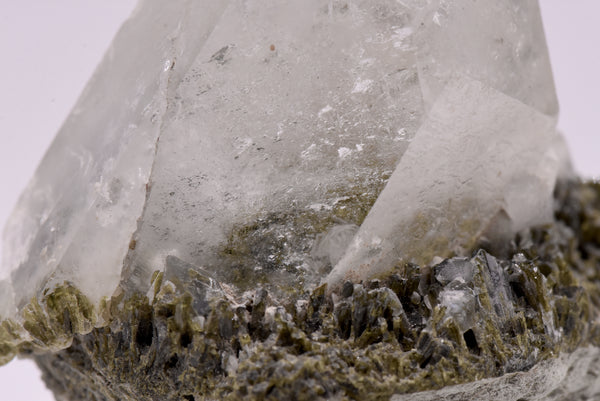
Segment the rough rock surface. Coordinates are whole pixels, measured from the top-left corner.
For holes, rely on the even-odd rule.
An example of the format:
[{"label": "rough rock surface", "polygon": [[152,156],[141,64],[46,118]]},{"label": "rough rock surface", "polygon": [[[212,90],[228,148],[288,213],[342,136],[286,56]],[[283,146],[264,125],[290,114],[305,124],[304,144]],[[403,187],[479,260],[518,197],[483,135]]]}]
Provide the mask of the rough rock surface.
[{"label": "rough rock surface", "polygon": [[[325,286],[277,299],[262,288],[235,299],[206,273],[200,273],[178,260],[170,260],[168,272],[156,272],[150,293],[112,298],[105,311],[112,323],[83,335],[75,335],[69,347],[56,353],[35,355],[36,344],[21,345],[21,353],[30,351],[44,372],[44,378],[60,400],[276,400],[281,399],[328,400],[405,400],[401,394],[445,388],[435,392],[409,396],[424,400],[469,400],[475,392],[484,391],[500,400],[534,399],[586,399],[599,391],[592,383],[599,365],[600,327],[597,323],[600,309],[600,277],[597,268],[600,256],[600,185],[572,183],[557,188],[555,223],[522,231],[497,257],[482,249],[467,258],[450,258],[430,267],[411,264],[400,266],[387,277],[358,284],[346,283],[339,292],[328,295]],[[73,305],[72,292],[66,291],[40,299],[41,308],[51,311],[55,304]],[[53,330],[70,336],[82,319],[69,311]],[[37,335],[38,342],[50,340],[42,337],[49,329]],[[566,380],[575,372],[582,380]],[[514,389],[527,389],[520,396]]]}]

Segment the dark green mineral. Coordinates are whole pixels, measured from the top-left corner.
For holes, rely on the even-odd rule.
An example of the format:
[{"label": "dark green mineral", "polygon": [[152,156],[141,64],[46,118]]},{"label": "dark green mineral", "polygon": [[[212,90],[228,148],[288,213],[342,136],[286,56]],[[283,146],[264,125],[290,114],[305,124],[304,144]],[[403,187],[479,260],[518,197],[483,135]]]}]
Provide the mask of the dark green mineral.
[{"label": "dark green mineral", "polygon": [[[20,343],[14,339],[20,334],[6,321],[0,329],[0,355],[6,358],[16,353],[31,355],[42,369],[44,380],[60,400],[112,401],[145,400],[387,400],[404,394],[436,389],[511,374],[519,375],[564,356],[600,346],[600,327],[597,322],[600,308],[600,184],[571,182],[560,184],[556,192],[556,218],[553,224],[524,231],[494,254],[490,249],[476,249],[470,258],[450,258],[434,266],[398,265],[386,277],[362,283],[345,283],[339,292],[329,294],[324,285],[311,290],[289,289],[286,296],[272,294],[266,288],[253,288],[236,298],[229,289],[206,272],[170,256],[166,271],[155,273],[149,294],[123,292],[106,301],[99,315],[108,323],[95,329],[94,314],[84,296],[66,283],[27,306],[25,328],[34,340]],[[38,352],[55,346],[56,353]],[[433,395],[418,399],[438,399]]]}]

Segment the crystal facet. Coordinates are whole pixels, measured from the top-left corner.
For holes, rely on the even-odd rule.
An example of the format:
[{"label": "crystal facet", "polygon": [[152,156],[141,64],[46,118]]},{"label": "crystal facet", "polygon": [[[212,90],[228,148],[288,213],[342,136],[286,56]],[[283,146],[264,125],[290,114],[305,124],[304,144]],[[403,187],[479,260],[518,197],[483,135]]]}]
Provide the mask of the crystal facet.
[{"label": "crystal facet", "polygon": [[505,1],[481,0],[467,4],[463,1],[429,0],[414,23],[419,27],[416,31],[415,40],[420,82],[425,103],[430,107],[448,83],[457,76],[466,75],[521,101],[547,115],[557,117],[558,106],[539,8],[537,1],[509,0]]},{"label": "crystal facet", "polygon": [[484,236],[495,241],[501,239],[508,240],[516,233],[525,228],[551,222],[553,218],[552,194],[561,164],[561,150],[555,147],[557,134],[554,130],[554,121],[536,110],[477,81],[458,78],[445,86],[390,179],[363,223],[349,248],[328,279],[329,284],[341,283],[345,279],[360,281],[383,273],[400,260],[428,265],[435,256],[448,257],[454,254],[464,254],[475,247]]},{"label": "crystal facet", "polygon": [[460,399],[486,393],[503,399],[594,395],[600,341],[598,267],[600,260],[600,184],[573,182],[566,148],[555,126],[558,108],[537,0],[222,0],[143,0],[123,28],[45,157],[6,228],[0,282],[0,365],[17,355],[33,356],[61,400],[290,399],[413,399],[412,392],[444,388],[415,395],[415,399]]}]

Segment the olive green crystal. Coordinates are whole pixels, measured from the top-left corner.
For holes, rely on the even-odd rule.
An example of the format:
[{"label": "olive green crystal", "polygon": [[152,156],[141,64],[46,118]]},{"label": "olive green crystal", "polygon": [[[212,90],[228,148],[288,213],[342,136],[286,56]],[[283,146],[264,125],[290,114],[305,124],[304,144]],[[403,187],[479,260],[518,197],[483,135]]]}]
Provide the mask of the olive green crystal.
[{"label": "olive green crystal", "polygon": [[600,347],[600,327],[596,322],[600,305],[600,276],[597,268],[600,255],[600,184],[569,182],[557,186],[555,223],[523,231],[495,255],[484,249],[476,249],[470,258],[449,258],[433,266],[399,265],[387,276],[361,283],[346,282],[340,291],[329,294],[325,285],[309,290],[288,290],[285,297],[259,287],[236,297],[213,277],[176,259],[168,260],[166,272],[156,272],[148,294],[119,292],[95,311],[78,290],[67,283],[30,302],[24,310],[25,332],[7,320],[0,327],[0,360],[6,362],[15,354],[34,358],[43,371],[46,383],[61,400],[324,400],[378,400],[511,374],[520,375],[543,363],[549,363],[583,349]]}]

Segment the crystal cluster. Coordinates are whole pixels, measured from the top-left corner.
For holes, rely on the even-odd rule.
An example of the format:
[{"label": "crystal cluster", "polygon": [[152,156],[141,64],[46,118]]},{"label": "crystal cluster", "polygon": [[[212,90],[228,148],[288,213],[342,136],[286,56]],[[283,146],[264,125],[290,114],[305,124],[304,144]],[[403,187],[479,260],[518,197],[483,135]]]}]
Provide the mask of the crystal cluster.
[{"label": "crystal cluster", "polygon": [[[531,227],[555,221],[553,193],[557,180],[570,174],[568,154],[555,125],[558,108],[537,0],[449,0],[316,0],[178,1],[142,0],[122,29],[46,155],[5,229],[0,288],[0,363],[20,352],[73,349],[83,342],[125,330],[144,359],[161,336],[153,331],[159,322],[172,331],[172,316],[181,325],[179,347],[216,329],[220,338],[265,341],[281,331],[280,323],[293,321],[279,310],[288,295],[304,306],[307,300],[293,298],[316,290],[322,300],[354,283],[367,292],[370,280],[388,276],[400,266],[437,266],[444,257],[468,256],[481,245],[507,259],[511,238]],[[400,302],[426,300],[423,319],[434,310],[433,299],[451,315],[467,344],[487,334],[472,329],[475,292],[485,287],[494,303],[480,313],[505,325],[526,319],[514,310],[508,275],[501,288],[472,282],[474,264],[452,258],[435,276],[436,284],[430,298],[422,285],[399,300],[393,289],[379,291],[396,304],[392,331],[400,347],[425,347],[420,331],[435,323],[408,322]],[[294,335],[314,337],[325,320],[339,323],[339,303],[325,312],[315,309]],[[556,345],[554,319],[546,309],[530,321]],[[233,375],[238,363],[229,358],[218,368]],[[508,274],[489,259],[480,279],[489,283],[491,265]],[[218,341],[216,355],[235,352]],[[320,314],[333,313],[317,325],[311,323]],[[260,296],[270,293],[270,312]],[[73,334],[86,335],[73,345]],[[239,309],[249,298],[247,312]],[[192,310],[197,316],[183,319]]]},{"label": "crystal cluster", "polygon": [[[174,2],[144,0],[121,31],[41,164],[5,231],[2,316],[11,318],[33,297],[63,281],[72,282],[96,304],[113,293],[120,281],[128,290],[145,290],[154,271],[164,269],[166,257],[175,256],[238,287],[260,280],[271,283],[314,282],[339,261],[327,282],[338,285],[342,278],[364,279],[387,270],[400,259],[422,263],[470,250],[483,236],[503,236],[551,219],[551,192],[565,154],[554,127],[557,105],[538,7],[535,1],[483,1],[467,5],[461,1],[322,1]],[[353,240],[353,226],[361,226]]]}]

